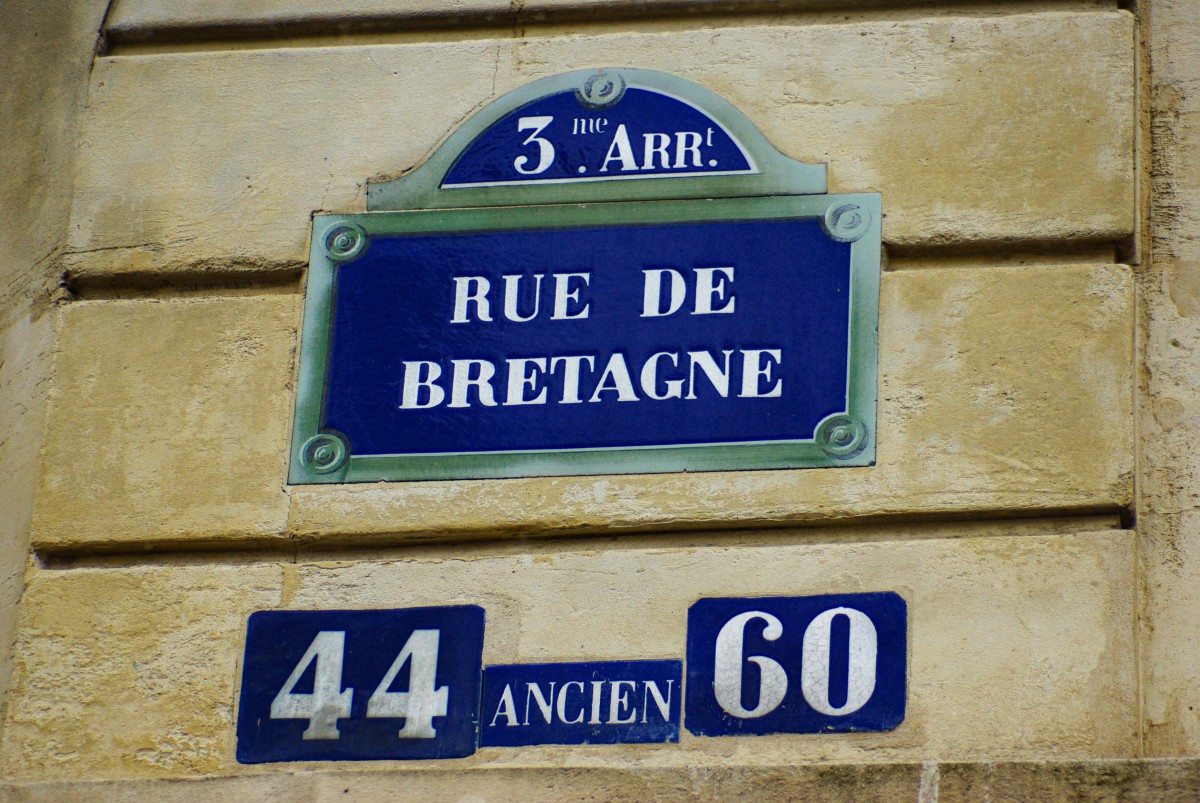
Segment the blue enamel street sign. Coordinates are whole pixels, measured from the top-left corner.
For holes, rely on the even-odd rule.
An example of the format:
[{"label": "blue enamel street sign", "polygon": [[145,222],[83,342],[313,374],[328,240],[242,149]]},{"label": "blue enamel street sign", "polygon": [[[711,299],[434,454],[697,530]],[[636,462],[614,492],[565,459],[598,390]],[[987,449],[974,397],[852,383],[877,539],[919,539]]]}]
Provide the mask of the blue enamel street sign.
[{"label": "blue enamel street sign", "polygon": [[483,109],[415,172],[368,188],[369,213],[314,217],[290,476],[293,483],[866,465],[874,463],[876,341],[881,213],[878,195],[826,195],[823,168],[785,159],[734,108],[696,85],[659,73],[627,69],[563,75],[524,87]]},{"label": "blue enamel street sign", "polygon": [[604,107],[597,109],[585,99],[584,94],[598,94],[596,76],[591,77],[590,89],[566,89],[510,112],[471,143],[444,178],[442,188],[494,186],[507,183],[568,182],[673,175],[730,175],[755,173],[755,165],[750,154],[720,122],[675,96],[643,88],[623,88],[619,82],[610,86]]},{"label": "blue enamel street sign", "polygon": [[904,719],[906,706],[907,610],[904,600],[893,592],[825,596],[703,599],[693,604],[688,613],[685,726],[697,736],[894,730]]},{"label": "blue enamel street sign", "polygon": [[478,605],[390,610],[307,611],[262,611],[249,617],[237,727],[237,760],[242,763],[309,760],[423,759],[463,757],[472,754],[476,747],[485,613]]},{"label": "blue enamel street sign", "polygon": [[595,744],[678,741],[682,686],[682,662],[662,660],[488,666],[484,673],[480,741],[480,746],[511,746],[541,744]]}]

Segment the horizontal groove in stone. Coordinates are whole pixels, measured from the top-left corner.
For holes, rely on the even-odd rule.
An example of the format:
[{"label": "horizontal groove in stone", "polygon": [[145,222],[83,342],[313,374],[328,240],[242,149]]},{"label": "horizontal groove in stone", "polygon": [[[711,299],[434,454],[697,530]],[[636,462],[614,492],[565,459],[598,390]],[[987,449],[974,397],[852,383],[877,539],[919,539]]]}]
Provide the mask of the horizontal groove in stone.
[{"label": "horizontal groove in stone", "polygon": [[[794,542],[809,544],[862,543],[1003,535],[1060,535],[1121,528],[1130,511],[1110,504],[1069,507],[855,516],[821,520],[776,522],[732,521],[706,526],[698,522],[564,531],[466,531],[432,535],[390,534],[319,536],[259,536],[238,540],[205,538],[131,542],[63,542],[35,544],[33,554],[44,570],[143,566],[344,560],[370,549],[372,560],[423,559],[445,552],[445,557],[464,560],[509,553],[562,552],[602,549],[718,548],[732,546],[773,546],[794,535]],[[1006,528],[1004,533],[980,531]]]},{"label": "horizontal groove in stone", "polygon": [[[147,298],[248,295],[272,293],[303,292],[303,280],[307,264],[266,268],[252,271],[212,270],[202,267],[174,271],[110,274],[65,275],[61,285],[67,296],[66,301],[121,300]],[[1123,244],[1110,241],[1082,240],[1065,240],[1054,242],[972,242],[907,246],[884,245],[883,269],[892,272],[970,267],[982,269],[1051,264],[1124,264],[1119,257]]]},{"label": "horizontal groove in stone", "polygon": [[862,0],[849,9],[841,0],[649,0],[602,3],[591,0],[551,0],[538,5],[497,3],[464,10],[396,7],[387,11],[358,11],[352,6],[274,13],[245,13],[238,16],[203,15],[175,20],[146,18],[133,11],[127,18],[119,5],[104,31],[100,55],[136,56],[180,51],[377,44],[389,41],[389,37],[447,34],[460,39],[538,36],[540,31],[566,25],[600,30],[614,25],[686,22],[690,28],[741,23],[755,24],[765,17],[784,15],[807,17],[814,23],[947,15],[998,16],[1025,13],[1116,9],[1119,4],[1108,0],[1035,0],[997,5],[987,0],[953,0],[936,4],[917,0]]},{"label": "horizontal groove in stone", "polygon": [[300,284],[306,265],[291,266],[267,268],[250,272],[196,270],[167,273],[153,272],[110,275],[65,276],[62,287],[68,292],[71,300],[112,300],[207,295],[256,295],[274,293],[304,292]]}]

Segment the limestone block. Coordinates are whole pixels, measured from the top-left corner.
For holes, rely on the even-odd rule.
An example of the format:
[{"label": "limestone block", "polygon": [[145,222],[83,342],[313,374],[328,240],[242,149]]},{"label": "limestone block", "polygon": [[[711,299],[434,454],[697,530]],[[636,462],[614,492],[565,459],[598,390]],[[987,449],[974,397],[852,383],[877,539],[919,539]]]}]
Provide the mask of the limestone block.
[{"label": "limestone block", "polygon": [[865,468],[285,487],[292,398],[292,368],[298,297],[291,295],[77,302],[60,311],[57,364],[34,523],[34,544],[52,550],[113,548],[120,543],[266,542],[286,534],[321,543],[438,537],[720,527],[908,515],[1116,510],[1132,503],[1132,299],[1129,270],[1122,266],[1055,265],[1019,268],[906,270],[884,274],[881,300],[879,437],[876,467]]},{"label": "limestone block", "polygon": [[467,773],[454,769],[409,767],[386,770],[329,769],[313,771],[279,771],[269,775],[229,776],[204,779],[142,779],[134,781],[61,781],[0,784],[0,797],[12,803],[92,803],[96,800],[153,800],[157,803],[192,803],[197,800],[244,800],[297,801],[392,800],[402,787],[405,799],[438,802],[509,800],[530,801],[601,800],[613,803],[744,799],[767,800],[817,800],[829,803],[855,803],[862,800],[915,800],[922,768],[916,764],[788,765],[767,768],[649,767],[546,767],[478,769]]},{"label": "limestone block", "polygon": [[739,523],[772,524],[897,515],[952,515],[1040,510],[1111,510],[1132,504],[1132,290],[1129,269],[1121,266],[1054,265],[987,269],[918,269],[884,273],[881,292],[877,466],[869,468],[523,479],[292,487],[291,531],[303,539],[326,543],[343,539],[427,538],[436,536],[735,526]]},{"label": "limestone block", "polygon": [[1145,570],[1143,595],[1148,626],[1144,630],[1144,677],[1146,745],[1147,755],[1182,756],[1200,753],[1200,674],[1200,642],[1197,638],[1196,613],[1200,608],[1200,456],[1200,268],[1200,165],[1200,33],[1193,21],[1197,10],[1195,2],[1173,0],[1155,5],[1151,30],[1155,76],[1147,95],[1153,99],[1153,259],[1142,287],[1147,336],[1145,346],[1145,392],[1140,394],[1139,525]]},{"label": "limestone block", "polygon": [[40,572],[30,576],[21,607],[21,628],[15,653],[14,692],[5,731],[6,745],[0,778],[86,778],[205,773],[227,764],[231,749],[236,678],[247,609],[279,605],[282,569],[276,564],[214,568],[204,566]]},{"label": "limestone block", "polygon": [[10,650],[15,637],[17,607],[22,593],[28,554],[28,538],[37,474],[38,454],[43,427],[53,330],[50,315],[20,318],[14,325],[0,330],[0,412],[0,516],[0,707],[3,703],[11,671]]},{"label": "limestone block", "polygon": [[535,37],[99,58],[93,73],[72,218],[73,271],[82,276],[182,271],[278,269],[306,261],[309,214],[314,210],[357,211],[364,207],[364,179],[403,172],[422,160],[442,137],[487,100],[537,78],[583,67],[627,64],[673,72],[706,86],[744,110],[783,153],[805,161],[829,163],[833,191],[881,191],[887,216],[883,237],[894,245],[1065,240],[1118,241],[1133,232],[1133,38],[1130,14],[1090,11],[982,17],[935,16],[824,25],[791,21],[704,29],[547,35]]},{"label": "limestone block", "polygon": [[185,28],[213,31],[226,31],[248,26],[298,26],[318,22],[340,30],[348,23],[358,21],[396,19],[409,21],[429,17],[453,19],[457,16],[498,17],[510,15],[510,0],[342,0],[319,2],[309,0],[258,0],[251,4],[236,0],[187,0],[183,2],[162,2],[158,0],[124,0],[115,6],[106,23],[106,32],[119,38],[136,39],[156,31]]},{"label": "limestone block", "polygon": [[620,802],[752,799],[819,801],[853,803],[864,800],[935,800],[939,803],[973,803],[979,800],[1119,800],[1140,801],[1193,800],[1200,797],[1200,761],[1193,759],[1113,759],[1080,761],[851,763],[734,768],[586,767],[493,769],[463,773],[451,769],[408,771],[334,769],[278,772],[267,776],[230,776],[201,779],[149,779],[134,781],[70,781],[0,784],[0,792],[15,803],[91,803],[95,800],[154,800],[163,803],[190,803],[198,799],[341,801],[349,794],[356,799],[390,799],[401,782],[407,795],[429,801],[487,800],[501,788],[506,798],[534,802],[581,798]]},{"label": "limestone block", "polygon": [[[106,34],[123,42],[166,34],[179,39],[190,33],[229,34],[251,27],[263,29],[266,36],[278,35],[278,30],[311,32],[323,26],[328,30],[340,32],[359,23],[363,31],[424,21],[450,26],[461,18],[492,25],[502,20],[525,21],[581,16],[597,18],[635,16],[715,14],[773,12],[778,13],[835,11],[842,15],[858,10],[841,0],[686,0],[624,0],[619,5],[606,0],[526,0],[518,5],[508,0],[321,0],[257,0],[252,4],[230,0],[123,0],[115,6],[106,21]],[[1086,9],[1111,8],[1112,4],[1097,0],[1058,0],[1057,7]],[[954,0],[945,0],[920,9],[923,15],[957,11]],[[1036,3],[1007,0],[998,12],[1012,13],[1038,7]]]},{"label": "limestone block", "polygon": [[[550,767],[743,768],[821,761],[879,761],[1026,758],[1052,759],[1132,756],[1136,749],[1136,684],[1134,674],[1133,537],[1125,530],[1050,535],[996,525],[881,529],[871,540],[852,541],[838,532],[789,531],[766,537],[760,532],[706,545],[664,539],[617,542],[600,551],[567,544],[532,543],[525,552],[497,553],[483,547],[381,554],[344,553],[320,562],[99,567],[34,571],[25,595],[13,703],[2,744],[0,774],[14,781],[268,772],[271,767],[241,767],[234,760],[233,729],[245,618],[256,609],[376,608],[474,602],[488,610],[485,662],[683,657],[687,607],[699,597],[791,595],[895,590],[908,600],[910,630],[907,719],[893,732],[705,738],[683,733],[679,744],[548,746],[480,749],[474,756],[438,768]],[[397,770],[394,762],[361,766]]]},{"label": "limestone block", "polygon": [[35,545],[98,546],[124,541],[201,541],[211,537],[268,538],[284,533],[288,503],[282,485],[290,423],[292,370],[299,299],[290,293],[244,297],[184,298],[78,302],[59,307],[54,376],[33,525]]}]

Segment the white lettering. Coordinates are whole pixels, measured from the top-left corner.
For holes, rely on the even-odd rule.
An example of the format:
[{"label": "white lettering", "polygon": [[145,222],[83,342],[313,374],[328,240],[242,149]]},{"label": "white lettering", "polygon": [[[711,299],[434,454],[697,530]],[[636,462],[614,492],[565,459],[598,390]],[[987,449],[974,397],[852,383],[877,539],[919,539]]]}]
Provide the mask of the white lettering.
[{"label": "white lettering", "polygon": [[678,169],[689,167],[684,154],[692,153],[691,166],[698,167],[702,165],[699,148],[702,141],[701,135],[696,132],[687,132],[681,131],[676,133],[676,153],[673,168]]},{"label": "white lettering", "polygon": [[672,693],[673,679],[667,679],[667,692],[664,699],[656,681],[644,681],[643,704],[643,713],[641,722],[646,723],[649,709],[648,700],[648,695],[652,695],[663,721],[670,721],[670,704]]},{"label": "white lettering", "polygon": [[526,699],[524,725],[529,725],[529,721],[530,701],[532,697],[547,724],[552,724],[552,701],[554,697],[554,689],[557,681],[550,683],[550,695],[548,699],[543,695],[539,685],[533,682],[527,683],[527,694]]},{"label": "white lettering", "polygon": [[540,305],[540,294],[541,284],[544,274],[534,274],[534,297],[533,310],[528,316],[522,317],[519,313],[520,287],[521,281],[524,277],[520,275],[507,275],[503,277],[505,286],[504,293],[504,314],[507,319],[516,322],[527,322],[532,320],[537,316]]},{"label": "white lettering", "polygon": [[[496,406],[491,380],[495,374],[495,367],[489,361],[477,359],[453,359],[452,365],[451,401],[447,406],[451,408],[462,408],[469,407],[468,390],[475,386],[479,403],[484,406]],[[471,376],[474,367],[478,368],[477,375]]]},{"label": "white lettering", "polygon": [[[643,297],[643,310],[640,317],[661,317],[671,315],[678,311],[684,302],[686,295],[686,283],[682,274],[672,269],[643,269],[644,278]],[[667,310],[662,310],[661,293],[664,276],[670,276],[670,289],[667,301]]]},{"label": "white lettering", "polygon": [[588,402],[601,402],[601,393],[608,391],[617,391],[617,401],[627,402],[639,400],[634,390],[628,367],[624,355],[618,352],[612,354]]},{"label": "white lettering", "polygon": [[[534,398],[526,398],[526,389],[536,391],[539,380],[538,370],[544,375],[546,368],[546,358],[512,358],[506,360],[508,366],[507,393],[504,404],[508,406],[523,405],[542,405],[547,403],[547,389],[544,385]],[[538,371],[530,371],[530,366],[534,367]]]},{"label": "white lettering", "polygon": [[588,364],[588,371],[594,370],[595,358],[587,355],[553,357],[550,361],[550,371],[554,372],[556,365],[563,364],[563,386],[562,397],[559,401],[560,404],[583,403],[579,393],[580,371],[581,363],[586,360]]},{"label": "white lettering", "polygon": [[[713,268],[695,268],[697,279],[694,315],[709,314],[730,314],[734,312],[736,299],[731,295],[727,298],[726,294],[734,277],[734,267],[715,267]],[[712,303],[715,298],[726,303],[721,307],[714,307]],[[717,273],[722,275],[722,279],[714,279]]]},{"label": "white lettering", "polygon": [[[805,700],[816,710],[827,715],[844,716],[860,709],[868,702],[874,690],[876,681],[877,631],[871,619],[859,610],[843,607],[825,611],[812,620],[805,631],[802,644],[802,690]],[[835,707],[829,701],[830,671],[830,659],[833,621],[839,614],[849,618],[849,659],[846,700],[843,705]]]},{"label": "white lettering", "polygon": [[[366,714],[367,718],[404,718],[405,723],[398,733],[398,738],[436,738],[436,730],[433,724],[434,717],[447,716],[449,701],[449,685],[436,686],[436,674],[441,631],[436,629],[416,629],[411,635],[369,699]],[[398,692],[389,691],[397,675],[405,665],[409,666],[408,691]]]},{"label": "white lettering", "polygon": [[[761,635],[766,641],[776,641],[782,634],[782,624],[776,616],[760,611],[750,611],[735,616],[722,627],[718,634],[715,647],[713,687],[717,701],[726,712],[738,718],[758,718],[777,708],[785,696],[788,684],[786,672],[778,662],[765,656],[744,656],[743,644],[745,627],[752,620],[761,619],[767,623]],[[742,707],[743,660],[759,665],[760,673],[757,705],[752,710]]]},{"label": "white lettering", "polygon": [[554,274],[555,286],[555,295],[553,312],[551,320],[585,319],[589,317],[590,303],[584,303],[582,307],[574,312],[568,312],[568,302],[580,303],[580,286],[570,289],[570,283],[572,279],[582,279],[582,286],[588,286],[590,282],[590,273],[566,273],[562,274]]},{"label": "white lettering", "polygon": [[[304,740],[340,739],[337,719],[351,717],[353,689],[341,690],[345,639],[345,631],[320,631],[311,643],[271,703],[270,719],[308,719],[308,724],[300,737]],[[293,689],[315,659],[316,665],[314,669],[313,689],[312,693],[294,693]]]},{"label": "white lettering", "polygon": [[689,362],[689,391],[685,399],[696,399],[696,367],[699,367],[715,390],[723,398],[728,396],[730,380],[730,360],[733,350],[724,350],[724,369],[719,367],[709,352],[705,351],[688,352]]},{"label": "white lettering", "polygon": [[591,703],[591,716],[587,724],[602,724],[600,717],[601,701],[601,695],[604,681],[591,681],[592,692]]},{"label": "white lettering", "polygon": [[517,726],[519,723],[515,711],[515,704],[511,687],[507,683],[490,725],[494,728],[498,718],[503,715],[507,720],[507,726]]},{"label": "white lettering", "polygon": [[[637,714],[636,707],[629,705],[629,692],[621,689],[626,685],[632,689],[637,687],[635,681],[629,680],[618,680],[610,682],[610,699],[608,724],[628,724],[636,721]],[[621,712],[629,706],[629,715],[623,718]]]},{"label": "white lettering", "polygon": [[583,694],[584,688],[584,683],[579,681],[570,681],[563,684],[559,691],[556,704],[556,709],[559,720],[566,724],[578,724],[583,722],[584,718],[584,711],[581,704],[578,716],[573,719],[568,719],[566,714],[567,696],[567,691],[573,686],[578,686],[580,694]]},{"label": "white lettering", "polygon": [[[760,392],[764,379],[769,385],[772,381],[772,368],[781,364],[781,351],[777,349],[746,349],[741,351],[743,359],[742,378],[742,388],[739,396],[743,398],[761,398],[780,397],[782,393],[782,378],[776,377],[772,386],[765,392]],[[775,362],[763,362],[763,354]]]},{"label": "white lettering", "polygon": [[531,134],[524,140],[523,145],[534,144],[538,145],[539,159],[537,166],[531,169],[524,167],[530,159],[524,155],[518,156],[514,162],[514,167],[521,175],[534,175],[544,172],[552,164],[555,154],[555,150],[552,143],[546,139],[538,136],[553,120],[553,116],[533,116],[518,118],[517,132],[532,130]]},{"label": "white lettering", "polygon": [[666,391],[662,394],[658,394],[658,364],[661,357],[669,358],[673,366],[678,367],[678,357],[676,353],[660,352],[651,356],[643,366],[640,377],[642,391],[650,398],[656,400],[663,400],[681,397],[684,380],[680,379],[669,380],[665,381]]},{"label": "white lettering", "polygon": [[[435,407],[441,404],[445,396],[445,391],[435,382],[442,374],[441,365],[430,361],[402,361],[404,375],[400,409],[425,409]],[[427,392],[426,401],[421,403],[420,399],[422,388]]]},{"label": "white lettering", "polygon": [[620,124],[616,130],[605,159],[599,171],[607,173],[609,162],[616,160],[620,161],[622,171],[632,171],[638,169],[633,153],[632,148],[625,124]]},{"label": "white lettering", "polygon": [[469,321],[468,312],[468,304],[475,304],[476,320],[488,322],[492,320],[490,313],[490,305],[486,295],[490,288],[490,283],[487,278],[480,276],[468,276],[464,277],[454,277],[455,289],[455,299],[452,323],[465,323]]},{"label": "white lettering", "polygon": [[642,170],[653,170],[656,166],[654,158],[656,154],[661,158],[661,168],[666,169],[670,168],[670,158],[668,152],[670,144],[670,138],[668,134],[658,133],[648,133],[643,135],[644,143]]}]

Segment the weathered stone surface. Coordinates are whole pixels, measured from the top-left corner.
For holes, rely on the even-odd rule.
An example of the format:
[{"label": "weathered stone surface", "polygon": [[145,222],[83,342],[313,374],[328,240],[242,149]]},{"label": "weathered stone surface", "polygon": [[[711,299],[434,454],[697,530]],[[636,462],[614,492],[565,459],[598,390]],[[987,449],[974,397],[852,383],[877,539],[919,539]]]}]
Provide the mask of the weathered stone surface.
[{"label": "weathered stone surface", "polygon": [[1148,92],[1152,104],[1153,168],[1151,231],[1151,259],[1139,287],[1144,304],[1144,367],[1140,397],[1140,489],[1138,525],[1144,552],[1145,646],[1145,720],[1147,753],[1151,755],[1192,756],[1200,753],[1200,653],[1197,613],[1200,606],[1200,441],[1200,238],[1200,78],[1200,30],[1195,23],[1200,6],[1189,0],[1166,0],[1152,4],[1149,44],[1155,70]]},{"label": "weathered stone surface", "polygon": [[919,800],[946,803],[986,800],[1041,800],[1157,802],[1194,800],[1200,796],[1200,761],[1143,759],[1063,762],[789,764],[770,767],[716,768],[705,767],[677,768],[643,767],[624,769],[588,767],[491,769],[463,773],[455,770],[359,771],[342,769],[306,772],[288,771],[260,777],[221,777],[198,780],[149,780],[106,782],[52,782],[0,785],[0,791],[15,803],[147,800],[187,803],[199,799],[301,800],[305,801],[393,799],[402,785],[406,795],[432,801],[490,800],[557,801],[567,798],[617,801],[753,799],[803,801]]},{"label": "weathered stone surface", "polygon": [[[292,487],[287,523],[286,467],[292,400],[291,377],[298,297],[290,295],[79,302],[62,308],[55,384],[35,520],[34,543],[46,549],[111,549],[120,545],[272,540],[286,531],[305,540],[332,541],[472,535],[730,526],[937,513],[1116,510],[1131,501],[1131,290],[1129,269],[1119,266],[1059,265],[1000,269],[926,269],[885,273],[882,290],[878,465],[861,469],[738,472]],[[79,459],[82,444],[104,444]]]},{"label": "weathered stone surface", "polygon": [[44,410],[53,331],[49,315],[27,318],[0,332],[0,411],[0,466],[0,713],[3,709],[11,668],[10,650],[15,637],[17,607],[24,585],[24,578],[29,549],[29,533],[38,468],[38,452],[44,421]]},{"label": "weathered stone surface", "polygon": [[753,767],[749,768],[669,767],[586,767],[481,769],[469,771],[434,769],[287,771],[266,776],[221,777],[203,780],[148,780],[112,782],[49,782],[0,786],[0,796],[15,803],[41,801],[90,803],[98,798],[111,801],[152,799],[164,803],[188,803],[200,799],[301,801],[392,800],[402,793],[403,799],[429,801],[487,801],[496,800],[555,801],[587,799],[613,801],[729,800],[734,799],[806,800],[854,803],[862,799],[897,800],[914,797],[919,784],[920,766],[899,764],[865,764],[855,765]]},{"label": "weathered stone surface", "polygon": [[1172,761],[1156,760],[1124,760],[1117,761],[1001,763],[991,764],[950,763],[937,767],[937,800],[941,803],[988,800],[996,801],[1043,800],[1078,801],[1189,801],[1200,798],[1200,762],[1193,760]]},{"label": "weathered stone surface", "polygon": [[178,565],[37,571],[31,576],[17,648],[18,672],[0,770],[9,779],[104,778],[264,771],[237,766],[232,755],[235,691],[245,617],[259,608],[308,609],[478,603],[489,611],[485,662],[681,657],[684,653],[686,609],[702,596],[787,595],[896,590],[908,600],[911,637],[907,718],[895,732],[735,738],[683,737],[679,745],[554,746],[482,750],[456,767],[542,766],[746,767],[820,760],[883,760],[1130,756],[1136,748],[1136,691],[1133,650],[1133,537],[1126,531],[1044,535],[1006,535],[1002,524],[920,536],[854,543],[837,532],[791,531],[737,545],[691,547],[615,543],[602,550],[534,542],[525,554],[491,554],[482,548],[406,552],[389,557],[347,553],[327,562]]},{"label": "weathered stone surface", "polygon": [[392,770],[302,772],[288,771],[268,776],[224,777],[205,780],[144,780],[132,782],[51,783],[0,785],[0,795],[13,802],[42,801],[89,803],[99,797],[112,801],[151,799],[167,803],[214,799],[301,801],[390,800],[402,792],[404,799],[428,801],[480,801],[503,800],[542,801],[584,800],[625,801],[721,800],[738,799],[805,800],[853,803],[862,799],[897,800],[913,797],[919,785],[920,766],[899,764],[755,767],[751,768],[669,767],[588,767],[479,769],[467,772],[432,768]]},{"label": "weathered stone surface", "polygon": [[289,293],[246,297],[186,298],[76,302],[59,308],[54,380],[33,523],[35,544],[65,547],[133,541],[201,541],[211,537],[264,539],[284,533],[288,503],[283,486],[292,399],[291,382],[298,310],[297,296]]},{"label": "weathered stone surface", "polygon": [[743,109],[783,152],[800,160],[830,163],[832,190],[883,192],[886,212],[884,239],[895,245],[1087,239],[1114,242],[1133,232],[1133,44],[1131,16],[1121,11],[983,17],[938,17],[832,25],[775,24],[725,28],[368,46],[100,58],[93,74],[73,220],[74,272],[83,276],[214,270],[260,270],[300,264],[306,259],[309,214],[314,210],[355,211],[363,207],[363,180],[402,171],[419,162],[445,133],[489,99],[544,75],[602,64],[630,64],[674,72],[708,87]]},{"label": "weathered stone surface", "polygon": [[258,0],[251,4],[234,0],[204,0],[185,2],[160,2],[156,0],[126,0],[117,4],[106,23],[106,31],[117,36],[134,37],[147,31],[177,28],[227,29],[254,25],[295,26],[318,21],[340,28],[356,20],[382,20],[393,18],[408,20],[432,17],[453,18],[458,15],[495,16],[508,15],[511,7],[509,0],[375,0],[336,0],[322,3],[291,0]]},{"label": "weathered stone surface", "polygon": [[204,566],[32,573],[22,604],[22,619],[15,660],[14,695],[7,722],[0,777],[85,778],[209,773],[229,763],[238,665],[247,612],[279,604],[282,571],[279,565],[263,564],[216,569]]},{"label": "weathered stone surface", "polygon": [[857,469],[770,471],[293,487],[290,529],[301,538],[325,542],[346,538],[621,530],[688,526],[715,527],[911,514],[960,514],[972,511],[1007,512],[1036,509],[1112,509],[1130,504],[1132,492],[1132,296],[1129,270],[1125,267],[1076,265],[976,270],[924,269],[884,274],[880,319],[880,389],[877,466]]},{"label": "weathered stone surface", "polygon": [[[506,0],[324,0],[259,0],[252,4],[230,0],[121,0],[106,19],[106,33],[123,41],[166,35],[176,39],[205,35],[233,35],[251,27],[268,36],[285,36],[325,29],[330,31],[363,30],[398,27],[419,22],[451,26],[460,19],[487,24],[509,21],[517,25],[564,16],[607,19],[631,16],[677,16],[703,14],[836,11],[843,15],[860,10],[839,0],[627,0],[615,4],[609,0],[525,0],[519,4]],[[1009,14],[1046,8],[1035,1],[1006,0],[1002,5],[973,7],[973,13]],[[1113,4],[1102,0],[1057,0],[1057,9],[1111,9]],[[962,9],[952,0],[927,4],[919,12],[925,16]],[[893,14],[904,14],[902,8],[889,10]]]},{"label": "weathered stone surface", "polygon": [[8,0],[0,4],[0,52],[4,53],[4,78],[0,82],[0,253],[0,712],[6,704],[18,602],[24,585],[35,484],[49,374],[52,328],[47,313],[50,293],[62,270],[59,258],[65,242],[72,200],[70,195],[74,158],[91,62],[106,3],[96,0]]},{"label": "weathered stone surface", "polygon": [[1143,759],[1063,762],[789,764],[771,767],[717,768],[669,768],[647,767],[624,769],[585,767],[489,769],[464,773],[453,770],[379,771],[330,770],[310,772],[287,771],[263,777],[222,777],[199,780],[152,780],[105,782],[52,782],[0,785],[0,791],[16,803],[44,801],[145,800],[188,803],[197,799],[307,800],[392,799],[401,785],[408,795],[431,801],[518,799],[530,802],[588,798],[614,801],[751,799],[805,801],[914,800],[947,802],[989,800],[1041,800],[1158,802],[1193,800],[1200,796],[1200,761]]}]

